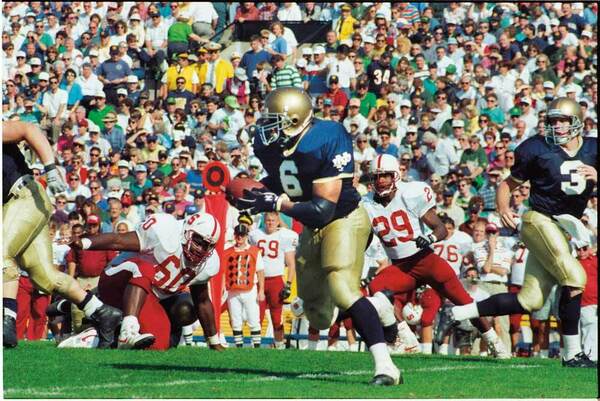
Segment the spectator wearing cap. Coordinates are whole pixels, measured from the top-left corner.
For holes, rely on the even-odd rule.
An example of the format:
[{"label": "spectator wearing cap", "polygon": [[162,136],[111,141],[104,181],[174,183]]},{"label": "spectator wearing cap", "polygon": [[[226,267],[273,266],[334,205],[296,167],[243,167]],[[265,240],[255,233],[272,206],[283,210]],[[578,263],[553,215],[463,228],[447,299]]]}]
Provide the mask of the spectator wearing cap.
[{"label": "spectator wearing cap", "polygon": [[140,154],[142,161],[146,162],[150,160],[157,163],[158,168],[158,155],[160,151],[164,151],[165,147],[158,143],[158,136],[155,134],[148,134],[146,137],[146,143]]},{"label": "spectator wearing cap", "polygon": [[456,226],[459,226],[464,223],[465,219],[465,214],[464,209],[457,205],[455,201],[455,191],[447,187],[443,189],[442,196],[442,202],[437,204],[438,213],[442,212],[447,214],[455,223]]},{"label": "spectator wearing cap", "polygon": [[529,98],[522,98],[518,105],[521,109],[522,113],[520,117],[520,120],[524,121],[526,125],[526,132],[533,132],[537,126],[538,122],[537,114],[532,104],[532,100]]},{"label": "spectator wearing cap", "polygon": [[342,117],[345,113],[345,109],[349,101],[347,96],[345,92],[340,88],[339,81],[339,77],[336,75],[331,75],[328,80],[329,84],[329,90],[325,93],[325,98],[331,99],[334,108]]},{"label": "spectator wearing cap", "polygon": [[239,111],[240,107],[235,96],[228,96],[225,97],[223,106],[215,111],[209,120],[208,127],[216,136],[220,140],[225,140],[229,146],[237,143],[237,132],[245,125],[243,112]]},{"label": "spectator wearing cap", "polygon": [[152,182],[148,178],[148,171],[145,165],[139,164],[134,168],[135,176],[135,180],[130,186],[130,190],[132,191],[136,198],[142,196],[143,191],[152,187]]},{"label": "spectator wearing cap", "polygon": [[344,119],[343,124],[347,131],[350,131],[350,125],[353,123],[357,125],[357,133],[363,133],[368,126],[368,122],[367,118],[360,114],[360,109],[361,103],[360,99],[356,98],[351,98],[348,104],[348,116]]},{"label": "spectator wearing cap", "polygon": [[339,84],[341,89],[346,93],[347,97],[350,97],[351,91],[354,91],[356,87],[356,72],[353,64],[353,60],[348,59],[348,55],[350,48],[347,44],[342,44],[337,47],[336,57],[328,64],[328,79],[333,75],[337,75],[340,81]]},{"label": "spectator wearing cap", "polygon": [[310,76],[309,93],[314,96],[319,95],[327,91],[327,80],[326,75],[328,62],[325,56],[326,55],[325,48],[321,45],[317,45],[312,48],[313,59],[306,68],[306,73]]},{"label": "spectator wearing cap", "polygon": [[28,122],[36,124],[40,123],[43,117],[42,113],[40,110],[39,106],[31,97],[26,97],[23,103],[24,109],[20,114],[19,112],[19,117],[20,121]]},{"label": "spectator wearing cap", "polygon": [[[100,276],[104,269],[112,259],[116,257],[118,252],[109,250],[84,250],[71,248],[66,255],[67,269],[67,273],[75,278],[83,290],[91,291],[97,288]],[[80,237],[84,234],[89,235],[97,235],[100,231],[101,220],[98,215],[92,214],[87,217],[85,224],[85,228],[78,224],[72,227],[72,236]],[[71,315],[72,329],[75,334],[82,330],[82,321],[85,313],[73,304],[71,310]]]},{"label": "spectator wearing cap", "polygon": [[132,184],[135,182],[135,178],[130,174],[132,168],[129,162],[125,160],[121,160],[117,163],[118,173],[118,178],[121,183],[121,188],[126,189],[130,189]]},{"label": "spectator wearing cap", "polygon": [[[161,78],[160,97],[167,100],[169,92],[179,90],[185,90],[193,93],[197,92],[198,85],[201,81],[195,67],[189,63],[189,55],[187,52],[183,52],[176,55],[176,63],[168,68]],[[177,83],[182,77],[184,81],[184,86],[178,85]]]},{"label": "spectator wearing cap", "polygon": [[159,68],[167,56],[168,36],[168,31],[169,27],[165,22],[159,12],[153,12],[149,12],[150,22],[146,27],[145,40],[145,50],[152,59],[151,64],[154,68]]},{"label": "spectator wearing cap", "polygon": [[115,112],[109,113],[101,120],[104,124],[104,128],[102,132],[103,137],[109,142],[112,150],[117,152],[121,152],[124,148],[126,144],[126,140],[124,132],[122,128],[117,125],[117,116]]},{"label": "spectator wearing cap", "polygon": [[208,52],[207,62],[201,65],[198,74],[201,85],[207,83],[211,84],[217,94],[220,94],[224,91],[226,80],[234,76],[234,68],[230,61],[220,57],[221,44],[211,42],[204,46]]},{"label": "spectator wearing cap", "polygon": [[[475,179],[484,172],[488,165],[488,159],[485,151],[481,145],[479,137],[476,135],[472,135],[469,139],[469,148],[462,153],[460,160],[460,164],[468,167],[470,174],[470,178]],[[461,120],[453,122],[453,126],[463,124],[465,123]]]},{"label": "spectator wearing cap", "polygon": [[271,91],[272,90],[285,87],[291,87],[302,88],[302,79],[294,66],[286,65],[285,57],[276,53],[271,60],[273,67],[273,71],[270,82]]},{"label": "spectator wearing cap", "polygon": [[100,135],[100,128],[96,125],[92,123],[88,128],[84,127],[82,122],[80,126],[80,136],[82,131],[85,133],[86,130],[89,131],[88,139],[85,142],[86,148],[90,149],[94,147],[98,148],[101,157],[107,157],[110,152],[112,147],[109,141],[105,138]]},{"label": "spectator wearing cap", "polygon": [[241,59],[240,66],[245,69],[247,77],[253,77],[256,69],[257,64],[264,62],[268,62],[272,56],[262,47],[261,39],[259,35],[252,35],[250,39],[250,49],[244,53]]},{"label": "spectator wearing cap", "polygon": [[371,62],[366,72],[369,79],[369,91],[376,95],[379,95],[381,91],[381,87],[388,84],[393,76],[395,76],[395,72],[390,64],[391,60],[391,53],[387,52],[383,52],[380,57],[379,60]]},{"label": "spectator wearing cap", "polygon": [[340,41],[344,41],[350,39],[354,31],[354,27],[359,21],[353,17],[351,13],[352,7],[348,4],[344,4],[340,7],[341,15],[336,24],[334,29]]},{"label": "spectator wearing cap", "polygon": [[68,116],[67,113],[68,95],[67,91],[59,88],[59,81],[56,76],[52,76],[49,81],[50,85],[49,90],[44,93],[42,99],[42,105],[46,115],[51,120],[53,137],[55,141],[58,137],[60,128]]},{"label": "spectator wearing cap", "polygon": [[107,60],[101,63],[98,69],[98,78],[104,85],[104,91],[106,95],[108,103],[115,105],[117,104],[117,96],[116,91],[120,88],[125,88],[128,76],[131,75],[131,70],[128,64],[121,59],[119,48],[117,45],[111,45],[109,51],[110,59]]}]

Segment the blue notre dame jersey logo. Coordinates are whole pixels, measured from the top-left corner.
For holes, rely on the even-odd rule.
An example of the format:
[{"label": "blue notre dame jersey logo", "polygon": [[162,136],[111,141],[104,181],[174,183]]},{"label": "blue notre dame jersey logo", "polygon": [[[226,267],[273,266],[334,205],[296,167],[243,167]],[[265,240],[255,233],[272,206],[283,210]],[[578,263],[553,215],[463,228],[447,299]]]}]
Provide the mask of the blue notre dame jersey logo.
[{"label": "blue notre dame jersey logo", "polygon": [[312,183],[342,178],[343,183],[334,218],[344,217],[357,207],[361,197],[351,183],[354,172],[354,165],[352,139],[342,124],[332,121],[314,120],[313,125],[301,139],[292,155],[284,157],[282,150],[277,143],[265,146],[258,135],[254,139],[254,152],[263,165],[269,176],[263,181],[270,190],[280,194],[284,192],[294,201],[309,201],[312,197]]},{"label": "blue notre dame jersey logo", "polygon": [[574,156],[570,156],[560,146],[548,144],[542,136],[537,135],[528,139],[516,148],[515,155],[515,164],[511,170],[511,176],[518,180],[523,181],[529,180],[531,184],[530,202],[533,210],[552,216],[567,213],[580,219],[586,206],[594,185],[590,179],[586,181],[584,177],[576,172],[581,165],[595,166],[597,159],[597,138],[583,138],[583,144]]}]

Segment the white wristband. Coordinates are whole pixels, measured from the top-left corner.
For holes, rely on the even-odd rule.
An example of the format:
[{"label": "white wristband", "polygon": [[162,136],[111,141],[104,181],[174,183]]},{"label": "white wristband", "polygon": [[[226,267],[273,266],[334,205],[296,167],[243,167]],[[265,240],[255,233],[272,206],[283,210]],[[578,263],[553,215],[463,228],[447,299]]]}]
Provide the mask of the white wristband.
[{"label": "white wristband", "polygon": [[428,235],[430,236],[428,237],[432,240],[432,244],[433,243],[437,242],[437,237],[432,233]]},{"label": "white wristband", "polygon": [[82,238],[81,241],[82,245],[82,249],[85,250],[89,249],[90,248],[92,243],[90,239],[88,238]]},{"label": "white wristband", "polygon": [[288,198],[287,194],[284,193],[279,196],[279,197],[276,204],[276,211],[279,212],[281,211],[281,208],[284,201],[289,200],[289,196]]},{"label": "white wristband", "polygon": [[214,335],[209,337],[208,338],[208,343],[211,345],[219,345],[220,343],[219,335],[217,334]]}]

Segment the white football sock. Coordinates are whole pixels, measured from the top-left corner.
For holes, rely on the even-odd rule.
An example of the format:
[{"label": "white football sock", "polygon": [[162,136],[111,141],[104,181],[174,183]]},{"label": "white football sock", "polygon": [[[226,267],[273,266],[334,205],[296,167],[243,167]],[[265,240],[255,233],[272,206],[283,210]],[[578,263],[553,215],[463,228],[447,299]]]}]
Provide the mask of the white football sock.
[{"label": "white football sock", "polygon": [[424,354],[428,354],[426,355],[432,354],[432,343],[421,343],[421,352]]},{"label": "white football sock", "polygon": [[318,345],[319,341],[317,340],[308,340],[308,350],[317,350]]},{"label": "white football sock", "polygon": [[566,360],[574,359],[574,356],[581,352],[581,340],[579,335],[563,335],[564,354],[563,358]]},{"label": "white football sock", "polygon": [[86,304],[83,309],[85,316],[89,318],[95,311],[103,305],[103,304],[94,294],[91,299]]},{"label": "white football sock", "polygon": [[495,328],[490,328],[489,330],[484,333],[482,333],[482,337],[486,342],[487,343],[494,343],[498,338],[497,334],[494,329]]},{"label": "white football sock", "polygon": [[384,327],[389,326],[396,323],[396,319],[394,313],[394,307],[386,296],[382,292],[377,292],[371,297],[366,297],[373,305],[377,311],[381,322]]},{"label": "white football sock", "polygon": [[461,321],[463,320],[475,318],[479,317],[479,313],[475,302],[473,302],[468,304],[457,306],[452,307],[452,312],[455,320]]},{"label": "white football sock", "polygon": [[120,337],[124,337],[124,334],[133,333],[139,334],[140,326],[137,317],[133,315],[129,315],[124,317],[122,322],[121,324]]},{"label": "white football sock", "polygon": [[379,374],[379,372],[387,372],[389,365],[394,365],[390,355],[386,344],[383,342],[372,345],[369,349],[374,361],[376,374]]},{"label": "white football sock", "polygon": [[438,353],[442,355],[448,355],[448,344],[441,344],[438,350]]}]

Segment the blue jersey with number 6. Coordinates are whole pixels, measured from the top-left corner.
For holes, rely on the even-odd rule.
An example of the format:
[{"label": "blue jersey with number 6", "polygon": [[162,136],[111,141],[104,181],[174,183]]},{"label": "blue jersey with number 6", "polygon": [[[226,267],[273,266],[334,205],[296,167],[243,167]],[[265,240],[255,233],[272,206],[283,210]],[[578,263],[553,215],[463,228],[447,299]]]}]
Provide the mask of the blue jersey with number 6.
[{"label": "blue jersey with number 6", "polygon": [[342,190],[337,203],[334,219],[346,216],[356,208],[360,200],[360,196],[352,184],[354,169],[352,138],[341,123],[315,119],[312,126],[300,140],[294,152],[285,158],[282,148],[276,143],[265,146],[258,135],[254,137],[254,152],[263,165],[268,176],[262,181],[270,190],[278,194],[285,192],[292,201],[309,201],[312,197],[312,184],[337,179],[342,179]]},{"label": "blue jersey with number 6", "polygon": [[548,144],[542,136],[537,135],[528,139],[515,149],[515,164],[511,169],[511,176],[517,180],[523,182],[529,180],[531,184],[530,204],[533,210],[549,215],[569,214],[581,219],[594,186],[594,182],[586,179],[576,170],[583,165],[596,166],[597,158],[597,138],[583,138],[583,143],[575,155],[571,156],[560,146]]}]

